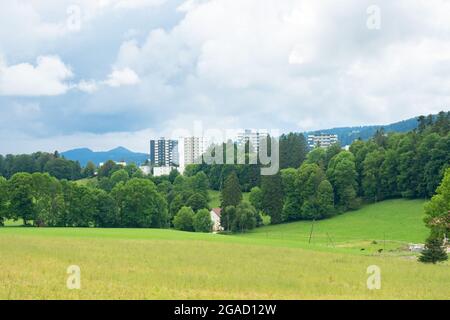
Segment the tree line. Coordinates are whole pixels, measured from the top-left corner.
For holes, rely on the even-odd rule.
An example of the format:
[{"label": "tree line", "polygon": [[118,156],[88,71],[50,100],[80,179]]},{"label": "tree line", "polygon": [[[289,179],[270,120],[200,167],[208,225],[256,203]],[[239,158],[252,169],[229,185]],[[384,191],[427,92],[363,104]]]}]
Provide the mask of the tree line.
[{"label": "tree line", "polygon": [[278,175],[260,177],[260,185],[251,188],[250,197],[255,208],[270,216],[273,224],[292,221],[323,219],[350,210],[358,209],[362,203],[373,202],[391,198],[430,198],[434,194],[444,175],[444,171],[450,166],[450,112],[440,112],[437,116],[419,117],[417,129],[407,133],[386,133],[381,129],[377,131],[373,138],[367,141],[358,140],[352,143],[348,150],[343,150],[338,143],[328,148],[317,148],[309,152],[299,167],[282,169]]},{"label": "tree line", "polygon": [[[345,151],[338,143],[326,149],[316,148],[308,153],[304,135],[291,133],[280,138],[280,172],[272,176],[260,176],[258,165],[190,165],[183,176],[176,171],[162,177],[147,177],[133,164],[123,167],[110,160],[98,169],[91,163],[81,170],[76,163],[64,159],[55,154],[36,153],[27,157],[19,156],[8,156],[0,158],[0,167],[5,178],[0,178],[0,216],[4,219],[23,219],[25,223],[44,226],[99,227],[149,227],[162,228],[171,227],[188,231],[211,230],[210,220],[205,217],[209,201],[208,188],[221,190],[222,225],[226,231],[241,232],[254,228],[268,221],[273,224],[292,221],[324,219],[343,212],[356,209],[364,202],[371,202],[400,197],[413,198],[430,198],[435,192],[450,164],[450,113],[442,112],[436,116],[418,117],[418,129],[405,133],[386,133],[381,129],[368,141],[357,140]],[[95,177],[83,184],[70,181],[78,177]],[[242,191],[250,191],[249,202],[242,201]]]},{"label": "tree line", "polygon": [[[190,176],[203,171],[208,177],[211,189],[220,191],[223,187],[226,179],[233,171],[237,176],[242,192],[249,192],[252,188],[261,184],[260,168],[260,164],[215,164],[210,165],[203,163],[202,164],[188,165],[185,170],[185,175]],[[308,150],[307,142],[303,134],[299,133],[282,134],[279,138],[280,160],[280,168],[282,169],[294,167],[298,167],[305,160]],[[248,142],[245,147],[246,159],[246,163],[248,163],[249,155],[252,147]],[[223,159],[225,163],[226,157],[226,143],[223,147],[224,152]],[[234,144],[235,151],[237,148],[237,144]]]},{"label": "tree line", "polygon": [[159,178],[130,176],[129,172],[134,170],[134,166],[122,168],[115,168],[98,179],[91,179],[84,183],[58,179],[46,173],[16,173],[9,179],[0,176],[0,225],[7,219],[17,220],[21,219],[25,225],[32,225],[40,227],[89,227],[112,228],[124,227],[131,228],[166,228],[173,227],[183,230],[187,229],[177,222],[176,215],[185,212],[187,207],[194,212],[194,217],[200,212],[196,222],[191,229],[203,232],[210,231],[211,225],[205,222],[205,209],[209,215],[208,200],[208,183],[206,175],[201,172],[192,177],[186,177],[176,174],[166,177]]},{"label": "tree line", "polygon": [[[29,155],[25,154],[19,155],[5,155],[7,156],[0,155],[0,175],[8,179],[16,173],[24,172],[27,173],[45,172],[50,174],[50,175],[59,179],[76,180],[85,176],[85,170],[82,169],[79,163],[80,162],[68,160],[60,156],[58,152],[53,153],[37,152]],[[91,163],[90,166],[94,164]]]}]

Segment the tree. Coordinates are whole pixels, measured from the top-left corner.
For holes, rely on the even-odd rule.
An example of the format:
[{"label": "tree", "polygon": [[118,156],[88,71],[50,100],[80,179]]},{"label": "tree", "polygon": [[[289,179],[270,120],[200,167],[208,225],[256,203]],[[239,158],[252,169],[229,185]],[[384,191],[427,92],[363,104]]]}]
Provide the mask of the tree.
[{"label": "tree", "polygon": [[96,213],[96,198],[93,189],[73,182],[66,183],[68,184],[63,184],[65,208],[65,215],[63,221],[63,226],[70,227],[90,227],[94,225],[94,217]]},{"label": "tree", "polygon": [[203,172],[201,171],[189,178],[189,183],[194,191],[197,193],[201,194],[206,200],[207,202],[208,198],[209,183],[207,175]]},{"label": "tree", "polygon": [[417,139],[417,135],[414,133],[407,133],[399,142],[397,150],[398,156],[398,169],[399,173],[397,178],[397,182],[398,188],[404,198],[412,198],[416,197],[416,193],[418,181],[418,172],[421,171],[416,160]]},{"label": "tree", "polygon": [[282,183],[283,187],[284,202],[283,209],[283,221],[295,221],[301,219],[301,207],[300,200],[298,196],[298,192],[296,184],[296,180],[298,175],[298,170],[291,168],[287,169],[281,170]]},{"label": "tree", "polygon": [[83,177],[88,178],[90,178],[94,176],[95,175],[96,167],[94,163],[90,161],[86,164],[86,166],[83,170],[83,174],[82,172]]},{"label": "tree", "polygon": [[225,231],[231,232],[232,230],[233,222],[236,216],[236,206],[228,206],[223,209],[222,210],[220,220],[221,225]]},{"label": "tree", "polygon": [[336,155],[330,160],[327,171],[327,176],[335,191],[335,202],[343,212],[349,209],[357,209],[358,205],[356,190],[357,190],[357,175],[354,155],[350,152],[346,151],[342,151]]},{"label": "tree", "polygon": [[7,217],[7,203],[8,199],[7,186],[7,180],[2,176],[0,176],[0,226],[3,226],[4,221]]},{"label": "tree", "polygon": [[173,222],[175,229],[183,231],[194,231],[194,214],[193,210],[189,207],[182,207],[175,216]]},{"label": "tree", "polygon": [[324,218],[328,218],[334,214],[334,195],[333,188],[331,184],[328,180],[323,180],[320,184],[318,188],[316,199],[317,209],[317,218],[319,219]]},{"label": "tree", "polygon": [[307,142],[303,134],[299,133],[289,133],[289,134],[281,136],[279,140],[280,156],[280,169],[293,168],[298,168],[302,164],[306,157],[308,150]]},{"label": "tree", "polygon": [[31,174],[27,173],[15,173],[8,182],[8,191],[10,202],[9,209],[11,216],[14,220],[23,219],[24,225],[28,225],[28,223],[34,219],[36,215],[36,208],[33,199],[33,183]]},{"label": "tree", "polygon": [[195,231],[198,232],[206,232],[204,233],[211,232],[211,231],[213,223],[211,219],[211,216],[209,210],[205,209],[200,209],[195,215],[193,219],[193,226]]},{"label": "tree", "polygon": [[376,202],[384,199],[385,195],[381,187],[382,185],[382,178],[380,169],[384,161],[384,154],[383,149],[373,151],[367,154],[363,164],[363,177],[362,184],[364,192],[365,198],[370,201],[374,201]]},{"label": "tree", "polygon": [[263,199],[262,190],[258,187],[253,187],[250,192],[249,196],[249,200],[252,205],[257,209],[255,210],[261,211],[262,209],[262,197]]},{"label": "tree", "polygon": [[44,174],[40,173],[32,173],[33,189],[33,199],[36,210],[34,221],[34,226],[58,226],[61,222],[64,212],[65,207],[63,194],[61,184],[56,178],[52,177],[47,173]]},{"label": "tree", "polygon": [[182,194],[176,194],[173,199],[170,203],[170,220],[173,220],[173,218],[184,205],[185,203]]},{"label": "tree", "polygon": [[124,182],[125,183],[129,180],[129,176],[128,172],[124,169],[121,169],[112,173],[110,180],[112,188],[120,182]]},{"label": "tree", "polygon": [[283,200],[283,193],[281,175],[279,172],[277,174],[269,176],[262,176],[261,179],[262,201],[262,211],[271,217],[271,224],[278,224],[282,222]]},{"label": "tree", "polygon": [[120,221],[118,212],[116,204],[114,198],[109,194],[103,190],[98,189],[94,189],[93,192],[95,198],[96,208],[93,218],[94,226],[101,228],[111,228],[120,227]]},{"label": "tree", "polygon": [[71,161],[66,160],[62,158],[56,158],[47,162],[43,170],[58,179],[62,179],[73,180],[78,179],[81,175],[81,169],[79,163]]},{"label": "tree", "polygon": [[426,216],[425,221],[427,225],[431,230],[432,234],[436,234],[440,236],[448,238],[450,231],[450,168],[448,168],[445,173],[445,175],[439,187],[437,188],[436,193],[432,198],[430,202],[425,205],[425,210]]},{"label": "tree", "polygon": [[229,206],[237,206],[242,200],[242,193],[240,187],[238,178],[235,171],[232,172],[225,180],[223,188],[221,194],[221,208],[223,209]]},{"label": "tree", "polygon": [[111,193],[116,202],[120,219],[120,223],[122,227],[139,228],[160,228],[168,226],[168,214],[167,203],[164,197],[158,193],[156,186],[153,182],[147,179],[140,179],[134,178],[125,183],[121,182],[114,187]]},{"label": "tree", "polygon": [[198,193],[193,194],[195,195],[190,196],[186,204],[187,206],[192,208],[195,211],[199,211],[197,210],[208,208],[208,202],[205,197],[202,194]]},{"label": "tree", "polygon": [[322,185],[322,193],[326,192],[322,183],[324,181],[326,181],[324,171],[316,164],[310,164],[306,163],[301,166],[296,180],[296,184],[298,192],[298,196],[301,207],[301,218],[304,219],[309,220],[322,218],[323,211],[327,209],[322,210],[319,207],[318,199],[319,195],[324,198],[324,196],[319,194],[319,188]]},{"label": "tree", "polygon": [[109,160],[103,164],[99,169],[98,172],[98,176],[99,178],[106,177],[110,177],[113,172],[119,170],[120,168],[120,167],[116,165],[114,161],[110,160]]},{"label": "tree", "polygon": [[325,153],[325,165],[323,169],[325,171],[329,164],[332,158],[336,156],[341,152],[342,152],[342,148],[339,142],[337,142],[326,148]]},{"label": "tree", "polygon": [[236,207],[234,219],[233,219],[231,228],[233,232],[240,232],[242,233],[248,230],[254,229],[257,224],[257,218],[258,214],[255,208],[248,202],[244,201]]},{"label": "tree", "polygon": [[443,243],[443,238],[435,235],[433,235],[428,238],[424,249],[419,257],[419,261],[425,263],[430,263],[437,264],[435,263],[448,260],[448,256],[446,252],[445,247]]},{"label": "tree", "polygon": [[383,192],[385,197],[395,197],[399,196],[397,184],[398,169],[397,168],[398,164],[398,160],[397,152],[392,149],[388,149],[385,153],[384,159],[381,165],[380,169],[381,185],[381,189],[385,191]]},{"label": "tree", "polygon": [[170,183],[174,183],[175,179],[181,174],[176,169],[172,169],[170,173],[169,174],[169,181]]},{"label": "tree", "polygon": [[326,169],[326,153],[325,149],[321,148],[316,148],[314,149],[308,153],[306,161],[307,164],[315,164],[317,165],[324,170]]}]

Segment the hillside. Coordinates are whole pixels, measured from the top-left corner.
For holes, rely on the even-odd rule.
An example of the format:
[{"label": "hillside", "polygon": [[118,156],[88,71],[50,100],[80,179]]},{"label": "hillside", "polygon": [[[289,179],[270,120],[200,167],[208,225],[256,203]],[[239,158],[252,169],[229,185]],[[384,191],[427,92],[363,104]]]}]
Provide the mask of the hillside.
[{"label": "hillside", "polygon": [[148,159],[148,155],[143,153],[136,153],[122,147],[118,147],[109,151],[100,152],[96,152],[86,148],[75,149],[60,153],[67,159],[79,162],[83,167],[90,161],[97,165],[100,163],[105,162],[109,160],[118,161],[124,161],[128,163],[134,162],[138,165],[142,164]]},{"label": "hillside", "polygon": [[321,133],[330,134],[337,134],[339,140],[343,146],[350,145],[353,141],[358,139],[367,140],[371,138],[375,134],[377,130],[383,128],[386,133],[393,132],[407,132],[413,130],[417,128],[417,117],[387,125],[373,125],[367,126],[345,127],[328,129],[306,132],[305,135],[312,134],[317,134]]},{"label": "hillside", "polygon": [[401,249],[409,243],[423,243],[429,232],[423,223],[424,212],[423,207],[425,200],[409,200],[399,199],[390,200],[365,206],[361,209],[343,214],[330,219],[315,222],[313,227],[311,220],[258,228],[243,237],[278,240],[308,245],[312,229],[311,245],[325,246],[331,248],[340,248],[361,250],[365,253],[383,249],[396,250]]}]

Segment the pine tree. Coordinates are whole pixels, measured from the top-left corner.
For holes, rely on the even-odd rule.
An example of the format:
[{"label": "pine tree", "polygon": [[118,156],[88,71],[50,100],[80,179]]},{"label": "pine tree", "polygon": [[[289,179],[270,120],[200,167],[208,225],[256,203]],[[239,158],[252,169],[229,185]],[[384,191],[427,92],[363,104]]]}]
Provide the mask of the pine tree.
[{"label": "pine tree", "polygon": [[271,217],[271,224],[277,224],[282,222],[283,198],[282,181],[280,173],[275,174],[277,175],[265,176],[261,176],[261,188],[263,196],[262,203],[262,209],[265,213]]},{"label": "pine tree", "polygon": [[425,248],[422,252],[420,258],[419,256],[419,261],[425,263],[430,263],[437,264],[435,263],[448,260],[448,256],[445,250],[443,243],[443,238],[436,236],[431,236],[426,243]]},{"label": "pine tree", "polygon": [[242,193],[240,187],[238,178],[236,172],[232,171],[225,180],[221,195],[221,204],[222,210],[230,206],[237,206],[242,200]]}]

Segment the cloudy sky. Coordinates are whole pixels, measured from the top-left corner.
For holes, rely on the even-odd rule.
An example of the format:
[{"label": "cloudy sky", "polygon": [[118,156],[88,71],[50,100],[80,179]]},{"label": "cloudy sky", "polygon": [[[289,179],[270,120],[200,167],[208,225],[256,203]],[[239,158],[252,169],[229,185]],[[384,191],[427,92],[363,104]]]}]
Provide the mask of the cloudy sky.
[{"label": "cloudy sky", "polygon": [[389,123],[450,108],[450,0],[345,0],[338,3],[334,0],[309,1],[295,0],[7,0],[0,0],[0,153],[64,150],[82,146],[101,151],[121,145],[137,151],[147,151],[149,137],[165,135],[179,128],[192,129],[194,121],[202,121],[204,128],[258,128],[300,131],[341,126]]}]

